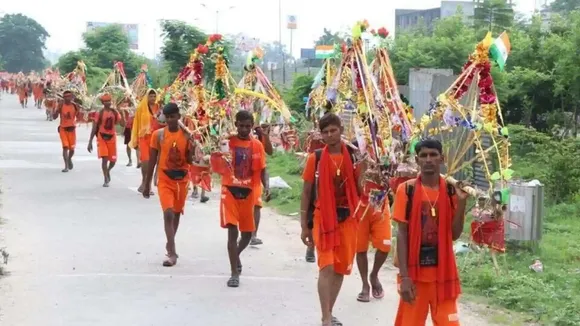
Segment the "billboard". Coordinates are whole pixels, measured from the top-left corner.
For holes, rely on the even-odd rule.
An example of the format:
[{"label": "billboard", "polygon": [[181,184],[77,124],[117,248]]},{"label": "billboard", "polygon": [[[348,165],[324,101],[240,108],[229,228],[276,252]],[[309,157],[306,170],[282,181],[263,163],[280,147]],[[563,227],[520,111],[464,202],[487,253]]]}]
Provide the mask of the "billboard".
[{"label": "billboard", "polygon": [[297,19],[296,15],[288,15],[287,20],[287,28],[293,30],[293,29],[297,29]]},{"label": "billboard", "polygon": [[314,59],[316,58],[315,53],[315,49],[311,48],[302,48],[301,51],[301,59]]},{"label": "billboard", "polygon": [[[128,37],[130,49],[134,50],[138,50],[138,24],[117,24],[122,27]],[[94,30],[96,28],[104,27],[115,24],[117,23],[95,22],[87,22],[86,27],[87,32]]]}]

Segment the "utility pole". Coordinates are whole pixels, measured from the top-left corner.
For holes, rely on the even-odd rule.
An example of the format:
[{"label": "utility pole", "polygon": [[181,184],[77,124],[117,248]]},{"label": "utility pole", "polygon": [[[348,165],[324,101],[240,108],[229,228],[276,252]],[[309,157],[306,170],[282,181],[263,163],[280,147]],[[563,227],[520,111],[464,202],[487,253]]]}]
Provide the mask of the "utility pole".
[{"label": "utility pole", "polygon": [[279,20],[279,48],[281,53],[282,61],[282,79],[284,85],[286,81],[286,61],[285,54],[283,49],[282,40],[282,0],[278,0]]}]

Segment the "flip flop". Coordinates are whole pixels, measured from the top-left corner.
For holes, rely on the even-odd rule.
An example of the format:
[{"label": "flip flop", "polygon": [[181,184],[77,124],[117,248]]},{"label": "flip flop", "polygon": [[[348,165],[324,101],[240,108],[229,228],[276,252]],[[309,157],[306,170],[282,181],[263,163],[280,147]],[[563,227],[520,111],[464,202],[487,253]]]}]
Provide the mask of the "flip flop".
[{"label": "flip flop", "polygon": [[202,196],[200,200],[201,203],[207,203],[205,202],[209,201],[210,198],[206,196]]},{"label": "flip flop", "polygon": [[343,323],[339,321],[336,317],[333,316],[331,320],[332,326],[343,326]]},{"label": "flip flop", "polygon": [[227,286],[230,287],[235,288],[239,287],[240,280],[239,279],[239,275],[234,275],[236,276],[231,276],[229,280],[227,282]]},{"label": "flip flop", "polygon": [[260,245],[264,244],[263,243],[263,241],[261,239],[257,238],[253,238],[251,239],[249,244],[253,246]]},{"label": "flip flop", "polygon": [[385,295],[383,288],[381,283],[377,283],[379,284],[376,286],[371,285],[372,289],[372,296],[376,299],[382,299]]},{"label": "flip flop", "polygon": [[60,171],[64,173],[69,172],[69,170],[68,169],[64,169]]},{"label": "flip flop", "polygon": [[370,294],[366,294],[362,292],[360,293],[359,293],[357,297],[357,301],[361,302],[366,303],[370,302]]},{"label": "flip flop", "polygon": [[168,256],[166,260],[163,261],[163,266],[166,267],[171,267],[175,265],[176,263],[177,258],[176,256],[172,257]]}]

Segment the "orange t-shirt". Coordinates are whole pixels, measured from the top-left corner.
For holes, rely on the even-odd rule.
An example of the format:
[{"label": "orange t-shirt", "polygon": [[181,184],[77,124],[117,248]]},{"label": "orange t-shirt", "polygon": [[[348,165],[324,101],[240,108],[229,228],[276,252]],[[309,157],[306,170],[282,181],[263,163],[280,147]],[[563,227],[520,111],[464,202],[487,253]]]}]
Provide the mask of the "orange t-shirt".
[{"label": "orange t-shirt", "polygon": [[229,142],[229,146],[231,154],[232,164],[232,169],[226,173],[222,175],[222,185],[240,187],[253,189],[259,187],[261,183],[261,171],[266,168],[266,154],[262,143],[257,139],[252,137],[248,140],[243,140],[237,137],[232,137]]},{"label": "orange t-shirt", "polygon": [[[152,134],[150,146],[158,151],[159,158],[158,163],[159,170],[163,171],[168,170],[174,170],[189,171],[189,164],[187,161],[187,152],[189,148],[189,140],[181,129],[175,132],[171,132],[167,127],[156,131]],[[159,143],[159,131],[164,130],[163,139]],[[161,172],[160,175],[164,175]]]},{"label": "orange t-shirt", "polygon": [[[422,226],[421,245],[434,246],[438,246],[438,218],[439,213],[437,209],[437,203],[439,196],[439,188],[435,189],[423,186],[423,190],[421,203],[411,203],[414,205],[421,205]],[[408,223],[406,213],[406,208],[408,200],[406,191],[406,187],[409,182],[415,182],[416,179],[400,184],[397,189],[395,196],[392,218],[399,223]],[[437,267],[419,267],[419,273],[417,281],[422,282],[437,282]],[[455,195],[451,198],[453,207],[457,206],[457,196]],[[431,217],[431,209],[435,208],[435,217]]]},{"label": "orange t-shirt", "polygon": [[60,114],[60,126],[63,127],[72,127],[76,125],[76,119],[77,113],[78,113],[75,105],[71,104],[67,104],[63,103]]},{"label": "orange t-shirt", "polygon": [[99,121],[99,117],[101,119],[99,128],[98,132],[102,134],[116,135],[116,130],[115,125],[119,122],[121,118],[119,113],[112,110],[103,109],[95,115],[95,121]]},{"label": "orange t-shirt", "polygon": [[[331,167],[331,170],[334,177],[333,180],[335,188],[335,193],[336,203],[337,207],[349,207],[345,187],[345,182],[343,164],[344,157],[341,152],[336,154],[330,154],[331,159],[333,163]],[[306,163],[302,176],[303,180],[307,182],[314,183],[317,170],[315,153],[311,153],[308,157]],[[337,169],[341,169],[340,175],[337,175]],[[313,204],[317,207],[319,207],[317,201]]]}]

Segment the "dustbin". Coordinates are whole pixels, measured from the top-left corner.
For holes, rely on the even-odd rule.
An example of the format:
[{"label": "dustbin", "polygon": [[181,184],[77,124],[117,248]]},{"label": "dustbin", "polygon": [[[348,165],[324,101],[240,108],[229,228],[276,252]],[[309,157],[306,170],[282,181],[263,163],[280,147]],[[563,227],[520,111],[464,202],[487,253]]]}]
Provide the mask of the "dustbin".
[{"label": "dustbin", "polygon": [[535,180],[531,182],[515,182],[510,184],[510,189],[509,204],[504,215],[505,221],[505,235],[508,240],[523,241],[540,241],[542,237],[542,224],[544,213],[544,186]]}]

